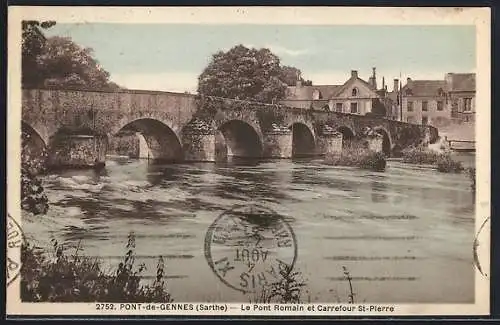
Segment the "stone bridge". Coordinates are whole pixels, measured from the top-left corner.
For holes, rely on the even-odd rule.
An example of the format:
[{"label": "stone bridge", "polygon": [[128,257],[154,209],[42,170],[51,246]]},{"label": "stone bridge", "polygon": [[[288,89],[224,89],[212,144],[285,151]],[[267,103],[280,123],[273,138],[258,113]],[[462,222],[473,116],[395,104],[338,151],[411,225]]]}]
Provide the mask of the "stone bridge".
[{"label": "stone bridge", "polygon": [[81,161],[84,166],[90,161],[97,163],[104,162],[105,156],[119,139],[130,137],[135,139],[147,153],[140,156],[169,161],[216,161],[218,157],[229,156],[253,158],[283,158],[340,153],[344,144],[359,141],[377,151],[382,151],[388,156],[395,155],[408,146],[435,142],[439,136],[435,127],[411,124],[369,116],[291,108],[285,106],[177,93],[129,90],[111,92],[31,89],[22,91],[22,131],[30,135],[28,145],[33,148],[48,148],[50,162],[54,164],[64,164],[70,161]]}]

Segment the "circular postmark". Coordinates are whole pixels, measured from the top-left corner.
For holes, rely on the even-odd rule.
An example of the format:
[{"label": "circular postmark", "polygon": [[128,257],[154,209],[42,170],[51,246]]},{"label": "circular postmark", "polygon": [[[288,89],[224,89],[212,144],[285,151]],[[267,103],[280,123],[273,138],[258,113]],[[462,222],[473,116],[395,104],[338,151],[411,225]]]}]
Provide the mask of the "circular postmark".
[{"label": "circular postmark", "polygon": [[24,240],[24,236],[20,226],[8,213],[6,228],[6,246],[7,252],[6,267],[7,287],[18,277],[21,267],[21,263],[20,252],[21,246]]},{"label": "circular postmark", "polygon": [[244,293],[256,292],[260,289],[278,281],[283,277],[283,272],[291,273],[297,257],[297,242],[293,230],[283,217],[269,208],[253,204],[248,205],[238,205],[220,215],[208,229],[205,239],[205,256],[210,267],[220,280],[229,287]]}]

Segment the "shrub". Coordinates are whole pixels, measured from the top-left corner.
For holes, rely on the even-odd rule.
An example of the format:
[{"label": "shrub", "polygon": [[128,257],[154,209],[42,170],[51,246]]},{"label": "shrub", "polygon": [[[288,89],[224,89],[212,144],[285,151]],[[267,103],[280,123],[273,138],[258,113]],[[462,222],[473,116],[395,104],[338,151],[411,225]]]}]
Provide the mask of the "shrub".
[{"label": "shrub", "polygon": [[36,175],[44,171],[47,154],[45,148],[38,152],[29,146],[30,136],[27,132],[22,132],[21,169],[21,208],[34,214],[46,214],[49,208],[48,199],[43,188],[40,179],[38,179]]},{"label": "shrub", "polygon": [[344,148],[340,154],[329,154],[325,157],[324,161],[326,164],[338,166],[351,166],[376,171],[384,171],[386,167],[386,159],[383,153],[377,152],[372,151],[365,148],[357,147],[347,147],[349,148]]},{"label": "shrub", "polygon": [[402,154],[403,162],[405,163],[420,164],[436,164],[441,154],[438,152],[430,150],[424,147],[413,147],[402,150]]},{"label": "shrub", "polygon": [[278,303],[292,303],[296,304],[303,303],[302,292],[303,294],[303,289],[306,285],[305,281],[303,280],[301,272],[297,271],[293,271],[290,267],[283,265],[279,272],[281,276],[281,279],[262,289],[259,296],[253,301],[249,301],[252,303],[269,303],[273,302]]},{"label": "shrub", "polygon": [[439,156],[437,163],[437,170],[440,172],[448,173],[452,172],[454,173],[458,173],[462,172],[464,168],[463,167],[461,162],[453,160],[450,155],[446,154],[444,154]]},{"label": "shrub", "polygon": [[471,188],[475,193],[476,187],[476,168],[468,168],[467,170],[469,177],[471,181]]},{"label": "shrub", "polygon": [[141,274],[145,269],[144,263],[134,269],[135,257],[134,251],[135,245],[135,238],[133,234],[129,234],[126,253],[116,272],[105,273],[97,259],[78,255],[78,248],[73,256],[66,256],[62,246],[53,240],[54,259],[48,259],[47,254],[29,244],[22,247],[21,256],[22,260],[21,275],[21,300],[27,302],[159,302],[172,302],[170,295],[165,289],[164,276],[165,265],[161,256],[158,261],[156,278],[152,285],[140,285]]}]

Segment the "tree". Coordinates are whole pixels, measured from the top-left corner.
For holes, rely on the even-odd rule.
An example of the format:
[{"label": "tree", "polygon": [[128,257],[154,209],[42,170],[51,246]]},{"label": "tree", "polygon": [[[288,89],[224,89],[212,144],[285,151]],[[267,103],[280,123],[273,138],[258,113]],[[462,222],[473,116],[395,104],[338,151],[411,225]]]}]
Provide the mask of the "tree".
[{"label": "tree", "polygon": [[47,39],[45,46],[42,53],[39,57],[40,66],[44,74],[44,86],[50,88],[60,88],[64,87],[83,89],[114,90],[120,87],[114,83],[109,81],[110,74],[100,66],[97,60],[92,57],[93,51],[91,48],[82,48],[69,38],[55,36]]},{"label": "tree", "polygon": [[22,21],[22,80],[23,86],[30,88],[39,84],[43,80],[43,76],[39,72],[37,58],[42,52],[46,42],[46,38],[42,30],[47,29],[55,25],[55,22],[51,21],[44,22],[32,21]]},{"label": "tree", "polygon": [[301,75],[302,75],[301,70],[295,67],[289,66],[284,66],[280,69],[282,70],[281,79],[284,82],[289,86],[296,86],[297,82],[297,80],[300,80],[304,86],[312,86],[312,81],[303,79]]},{"label": "tree", "polygon": [[100,66],[97,60],[92,57],[93,51],[91,48],[83,48],[73,42],[70,38],[58,37],[47,38],[42,31],[54,26],[56,22],[23,21],[22,46],[22,83],[25,88],[68,88],[107,90],[114,90],[120,87],[114,83],[109,81],[109,73]]},{"label": "tree", "polygon": [[246,100],[251,100],[270,103],[285,97],[286,83],[282,81],[282,69],[280,65],[280,59],[268,49],[263,48],[258,50],[254,48],[250,49],[242,45],[238,45],[225,52],[219,51],[213,55],[210,62],[199,77],[198,90],[198,94],[222,97]]}]

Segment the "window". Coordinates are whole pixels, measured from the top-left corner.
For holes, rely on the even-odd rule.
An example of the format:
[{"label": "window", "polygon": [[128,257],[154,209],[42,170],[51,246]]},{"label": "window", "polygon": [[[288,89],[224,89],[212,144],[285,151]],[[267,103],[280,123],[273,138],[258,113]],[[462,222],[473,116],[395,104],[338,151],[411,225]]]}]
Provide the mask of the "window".
[{"label": "window", "polygon": [[407,104],[407,110],[408,112],[412,112],[413,110],[413,103],[412,101],[408,101]]},{"label": "window", "polygon": [[426,101],[422,101],[422,111],[428,111],[428,102]]},{"label": "window", "polygon": [[451,117],[453,118],[457,118],[458,116],[458,103],[455,99],[452,103],[451,108]]},{"label": "window", "polygon": [[358,103],[351,103],[350,106],[350,113],[357,113],[358,111]]},{"label": "window", "polygon": [[464,98],[464,112],[468,112],[472,111],[472,98]]},{"label": "window", "polygon": [[352,91],[352,96],[355,97],[358,95],[358,91],[357,88],[353,88]]},{"label": "window", "polygon": [[343,112],[343,104],[341,103],[336,103],[336,112]]},{"label": "window", "polygon": [[427,125],[428,123],[428,117],[426,116],[422,116],[422,125]]},{"label": "window", "polygon": [[443,111],[444,104],[443,101],[437,101],[437,110],[439,111]]}]

